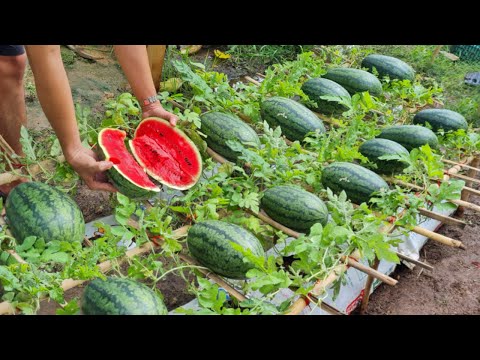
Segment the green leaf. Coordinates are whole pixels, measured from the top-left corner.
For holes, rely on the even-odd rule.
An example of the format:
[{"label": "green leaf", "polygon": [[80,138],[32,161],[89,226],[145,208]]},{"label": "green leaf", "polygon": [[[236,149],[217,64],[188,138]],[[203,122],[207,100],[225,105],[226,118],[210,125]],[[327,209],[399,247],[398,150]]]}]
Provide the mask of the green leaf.
[{"label": "green leaf", "polygon": [[79,299],[75,298],[71,300],[62,308],[56,310],[56,315],[80,315],[80,308],[78,304],[78,300]]},{"label": "green leaf", "polygon": [[22,125],[21,127],[20,134],[20,142],[22,146],[22,149],[27,159],[32,162],[37,160],[37,158],[35,154],[35,152],[32,146],[32,140],[29,135],[28,131],[26,127]]},{"label": "green leaf", "polygon": [[29,236],[25,238],[22,244],[16,246],[16,251],[19,252],[23,252],[32,248],[37,240],[37,237],[35,236]]}]

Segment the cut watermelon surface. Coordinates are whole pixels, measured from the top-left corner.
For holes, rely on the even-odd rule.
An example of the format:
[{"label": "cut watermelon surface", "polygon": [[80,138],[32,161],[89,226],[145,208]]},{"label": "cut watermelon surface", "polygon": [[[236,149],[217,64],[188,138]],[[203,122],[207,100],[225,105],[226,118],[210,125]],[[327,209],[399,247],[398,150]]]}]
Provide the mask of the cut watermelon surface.
[{"label": "cut watermelon surface", "polygon": [[147,118],[140,123],[136,130],[133,140],[130,140],[130,147],[135,158],[146,170],[149,175],[163,184],[175,189],[184,190],[193,186],[198,180],[202,171],[202,161],[201,156],[196,146],[187,136],[183,131],[171,126],[168,121],[158,118]]},{"label": "cut watermelon surface", "polygon": [[112,168],[107,171],[110,179],[118,190],[125,195],[132,198],[141,198],[151,196],[160,190],[150,179],[143,168],[138,164],[126,148],[125,144],[126,132],[118,129],[107,128],[100,131],[99,136],[99,145],[104,154],[105,160],[110,161],[114,164]]}]

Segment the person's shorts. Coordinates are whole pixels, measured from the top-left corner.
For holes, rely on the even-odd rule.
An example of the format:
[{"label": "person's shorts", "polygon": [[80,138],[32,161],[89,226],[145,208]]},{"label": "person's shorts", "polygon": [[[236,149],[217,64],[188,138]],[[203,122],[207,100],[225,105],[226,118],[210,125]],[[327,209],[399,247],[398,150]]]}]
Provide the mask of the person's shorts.
[{"label": "person's shorts", "polygon": [[0,45],[0,56],[18,56],[24,54],[25,50],[23,45]]}]

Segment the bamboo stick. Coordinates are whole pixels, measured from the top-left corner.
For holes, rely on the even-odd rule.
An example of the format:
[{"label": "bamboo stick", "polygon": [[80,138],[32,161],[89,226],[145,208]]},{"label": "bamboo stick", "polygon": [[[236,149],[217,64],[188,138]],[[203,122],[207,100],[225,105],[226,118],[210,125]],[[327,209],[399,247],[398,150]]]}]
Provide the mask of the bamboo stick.
[{"label": "bamboo stick", "polygon": [[[479,157],[475,157],[471,162],[472,168],[476,168],[478,167],[480,163],[480,159]],[[468,192],[462,191],[462,193],[461,200],[466,201],[468,201],[470,197],[471,193],[472,192]],[[472,179],[476,176],[476,174],[475,170],[471,169],[470,168],[467,172],[468,177]],[[457,213],[461,216],[463,215],[465,208],[461,206],[458,210]],[[471,186],[472,182],[473,181],[467,181],[465,185],[467,186]]]},{"label": "bamboo stick", "polygon": [[4,152],[4,156],[8,157],[8,158],[12,163],[16,164],[20,164],[20,162],[18,158],[17,159],[16,154],[15,152],[4,138],[0,134],[0,147]]},{"label": "bamboo stick", "polygon": [[[364,289],[364,294],[362,300],[360,309],[360,313],[361,315],[365,314],[366,311],[368,306],[371,289],[374,280],[373,276],[369,275],[366,282]],[[381,262],[379,260],[376,256],[373,264],[372,269],[378,270],[379,263]]]},{"label": "bamboo stick", "polygon": [[343,257],[344,260],[346,258],[348,266],[350,266],[354,268],[367,274],[373,278],[375,278],[389,285],[394,286],[399,282],[389,276],[382,273],[355,260],[350,258],[351,257]]},{"label": "bamboo stick", "polygon": [[442,161],[448,164],[455,165],[457,165],[466,169],[474,170],[474,172],[480,172],[480,169],[476,167],[466,164],[460,163],[445,159],[442,159]]},{"label": "bamboo stick", "polygon": [[228,162],[228,160],[227,160],[219,154],[217,153],[209,147],[207,148],[207,152],[212,159],[221,164]]},{"label": "bamboo stick", "polygon": [[416,233],[427,237],[430,239],[441,243],[447,245],[454,247],[457,247],[465,250],[466,248],[462,242],[445,236],[423,228],[418,226],[416,226],[411,230]]},{"label": "bamboo stick", "polygon": [[402,259],[406,261],[419,266],[427,270],[433,271],[434,267],[425,263],[411,258],[405,255],[400,253],[401,252],[396,252],[397,256]]},{"label": "bamboo stick", "polygon": [[[245,296],[234,288],[220,277],[208,270],[200,268],[197,269],[208,278],[209,278],[225,289],[230,295],[234,296],[237,300],[241,301],[248,300]],[[195,265],[201,265],[197,261],[190,257],[182,254],[178,256],[186,262]]]},{"label": "bamboo stick", "polygon": [[244,78],[248,81],[258,86],[261,86],[261,83],[254,79],[249,76],[245,76]]},{"label": "bamboo stick", "polygon": [[465,208],[466,208],[480,212],[480,206],[477,205],[463,200],[448,200],[451,202],[457,205],[462,206]]},{"label": "bamboo stick", "polygon": [[257,76],[264,78],[266,78],[266,76],[260,73],[256,73]]},{"label": "bamboo stick", "polygon": [[6,252],[7,252],[18,262],[23,264],[27,264],[27,262],[17,253],[13,250],[6,250]]},{"label": "bamboo stick", "polygon": [[447,171],[445,171],[445,174],[449,176],[453,176],[453,177],[468,181],[468,183],[466,183],[466,186],[471,186],[472,183],[475,183],[480,184],[480,180],[467,176],[460,174],[452,174]]},{"label": "bamboo stick", "polygon": [[461,220],[451,217],[434,212],[429,210],[425,208],[420,208],[418,209],[420,214],[430,218],[433,219],[437,220],[449,225],[456,226],[463,228],[467,225],[467,223]]},{"label": "bamboo stick", "polygon": [[[317,281],[312,290],[311,294],[317,297],[321,295],[325,290],[329,286],[338,279],[340,275],[348,269],[346,263],[343,263],[336,266],[328,275],[324,280]],[[301,297],[295,301],[286,312],[286,315],[297,315],[301,313],[305,308],[307,304],[306,300],[302,297]]]},{"label": "bamboo stick", "polygon": [[295,238],[299,238],[301,235],[300,233],[293,230],[279,223],[272,219],[262,210],[257,214],[252,212],[249,212],[264,222],[267,223],[273,227],[285,233],[286,234]]}]

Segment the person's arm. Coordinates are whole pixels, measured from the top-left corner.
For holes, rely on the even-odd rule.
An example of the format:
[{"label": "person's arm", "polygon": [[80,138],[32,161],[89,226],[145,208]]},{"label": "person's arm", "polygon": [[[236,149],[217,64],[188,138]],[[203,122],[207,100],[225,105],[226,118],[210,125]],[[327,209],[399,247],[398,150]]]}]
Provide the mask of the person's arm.
[{"label": "person's arm", "polygon": [[114,165],[108,161],[97,161],[96,155],[93,151],[82,146],[76,120],[70,85],[63,65],[59,45],[30,45],[25,48],[34,77],[37,94],[43,110],[58,138],[66,159],[74,169],[91,189],[97,190],[116,191],[114,187],[101,178],[103,172]]},{"label": "person's arm", "polygon": [[145,106],[142,102],[149,97],[157,95],[151,73],[147,54],[146,45],[115,45],[114,47],[116,56],[125,74],[135,96],[142,106],[142,117],[145,118],[150,116],[154,116],[162,118],[170,122],[172,126],[175,126],[178,119],[175,115],[163,109],[163,108],[158,100],[154,103]]}]

